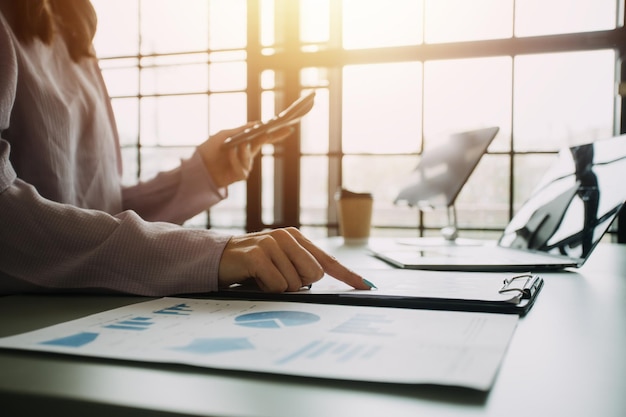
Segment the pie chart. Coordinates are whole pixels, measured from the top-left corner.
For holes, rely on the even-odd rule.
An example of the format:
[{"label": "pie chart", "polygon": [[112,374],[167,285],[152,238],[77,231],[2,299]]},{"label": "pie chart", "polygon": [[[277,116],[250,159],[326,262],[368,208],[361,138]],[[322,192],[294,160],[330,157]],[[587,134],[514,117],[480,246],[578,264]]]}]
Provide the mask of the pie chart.
[{"label": "pie chart", "polygon": [[268,311],[266,312],[257,312],[240,315],[235,318],[235,324],[245,327],[272,329],[279,329],[289,327],[299,326],[311,324],[320,320],[319,316],[308,312],[290,311]]}]

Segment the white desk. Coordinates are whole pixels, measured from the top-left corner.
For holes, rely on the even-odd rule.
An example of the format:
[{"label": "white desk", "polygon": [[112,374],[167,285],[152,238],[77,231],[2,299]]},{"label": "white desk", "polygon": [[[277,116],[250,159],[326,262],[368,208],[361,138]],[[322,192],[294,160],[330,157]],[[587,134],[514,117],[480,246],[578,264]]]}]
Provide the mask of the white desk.
[{"label": "white desk", "polygon": [[[13,351],[0,351],[0,416],[41,415],[54,409],[54,415],[75,416],[163,416],[168,415],[329,417],[334,416],[518,416],[618,417],[626,414],[626,245],[601,245],[580,271],[544,274],[545,285],[534,307],[520,322],[492,390],[488,393],[438,386],[405,386],[334,381],[208,370],[182,366],[133,363]],[[18,333],[143,300],[136,297],[74,296],[0,296],[0,336]],[[342,247],[339,239],[331,239],[321,244],[349,266],[363,268],[390,268],[385,264],[366,255],[358,248]]]}]

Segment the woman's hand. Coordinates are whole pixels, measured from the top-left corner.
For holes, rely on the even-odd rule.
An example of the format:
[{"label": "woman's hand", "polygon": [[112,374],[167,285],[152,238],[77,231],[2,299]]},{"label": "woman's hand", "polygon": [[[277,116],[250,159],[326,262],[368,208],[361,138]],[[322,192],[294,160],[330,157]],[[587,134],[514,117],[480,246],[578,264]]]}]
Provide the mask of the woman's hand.
[{"label": "woman's hand", "polygon": [[257,138],[251,143],[242,144],[238,146],[225,148],[220,145],[229,137],[246,129],[255,124],[251,123],[235,129],[220,131],[199,146],[198,150],[203,159],[205,165],[216,185],[221,188],[229,185],[235,182],[247,179],[253,166],[254,157],[258,154],[263,144],[278,142],[285,139],[295,130],[290,127],[283,128],[271,134],[266,134]]},{"label": "woman's hand", "polygon": [[255,233],[232,237],[225,249],[220,262],[219,271],[219,283],[222,288],[253,278],[263,291],[270,292],[296,291],[321,279],[325,273],[357,289],[368,290],[372,288],[359,275],[351,271],[341,264],[333,257],[327,254],[317,247],[296,228],[284,228],[263,232]]}]

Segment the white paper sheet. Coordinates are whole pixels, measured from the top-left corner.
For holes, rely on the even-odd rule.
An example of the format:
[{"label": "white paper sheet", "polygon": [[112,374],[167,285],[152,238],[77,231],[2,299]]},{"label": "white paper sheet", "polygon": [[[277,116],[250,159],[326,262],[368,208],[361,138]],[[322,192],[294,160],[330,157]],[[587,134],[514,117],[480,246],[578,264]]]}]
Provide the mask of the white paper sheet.
[{"label": "white paper sheet", "polygon": [[202,367],[340,379],[412,384],[425,383],[462,386],[487,391],[491,386],[519,319],[514,315],[437,311],[294,303],[176,298],[163,298],[123,307],[27,333],[0,339],[0,347],[139,361],[187,364]]},{"label": "white paper sheet", "polygon": [[327,275],[321,280],[313,284],[311,290],[303,290],[298,293],[305,294],[340,294],[357,296],[401,297],[438,298],[456,300],[476,300],[517,304],[520,300],[520,294],[516,292],[499,293],[505,280],[517,276],[523,276],[527,274],[501,273],[483,273],[463,272],[419,271],[403,269],[354,269],[357,273],[374,283],[377,288],[375,293],[368,291],[356,291],[350,286]]}]

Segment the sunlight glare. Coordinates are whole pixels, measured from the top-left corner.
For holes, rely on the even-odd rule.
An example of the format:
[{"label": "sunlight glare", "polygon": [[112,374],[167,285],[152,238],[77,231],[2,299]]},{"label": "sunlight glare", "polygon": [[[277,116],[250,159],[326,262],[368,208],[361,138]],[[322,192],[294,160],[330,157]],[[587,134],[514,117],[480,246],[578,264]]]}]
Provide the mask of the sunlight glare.
[{"label": "sunlight glare", "polygon": [[183,3],[171,0],[142,0],[140,9],[141,17],[141,52],[147,54],[178,51],[202,51],[208,49],[208,3],[204,0],[187,0]]},{"label": "sunlight glare", "polygon": [[532,36],[583,31],[608,30],[616,27],[617,13],[617,0],[516,0],[515,5],[515,14],[516,18],[515,27],[515,36]]},{"label": "sunlight glare", "polygon": [[300,38],[302,42],[306,43],[325,42],[329,40],[330,20],[329,22],[330,7],[329,0],[301,0],[300,13],[301,11],[300,22]]},{"label": "sunlight glare", "polygon": [[426,18],[425,27],[425,39],[427,43],[436,43],[504,38],[512,37],[513,5],[512,1],[494,0],[426,0],[425,14]]},{"label": "sunlight glare", "polygon": [[418,44],[422,43],[422,22],[423,0],[394,0],[390,2],[382,2],[378,0],[343,0],[343,46],[347,49],[355,49]]}]

